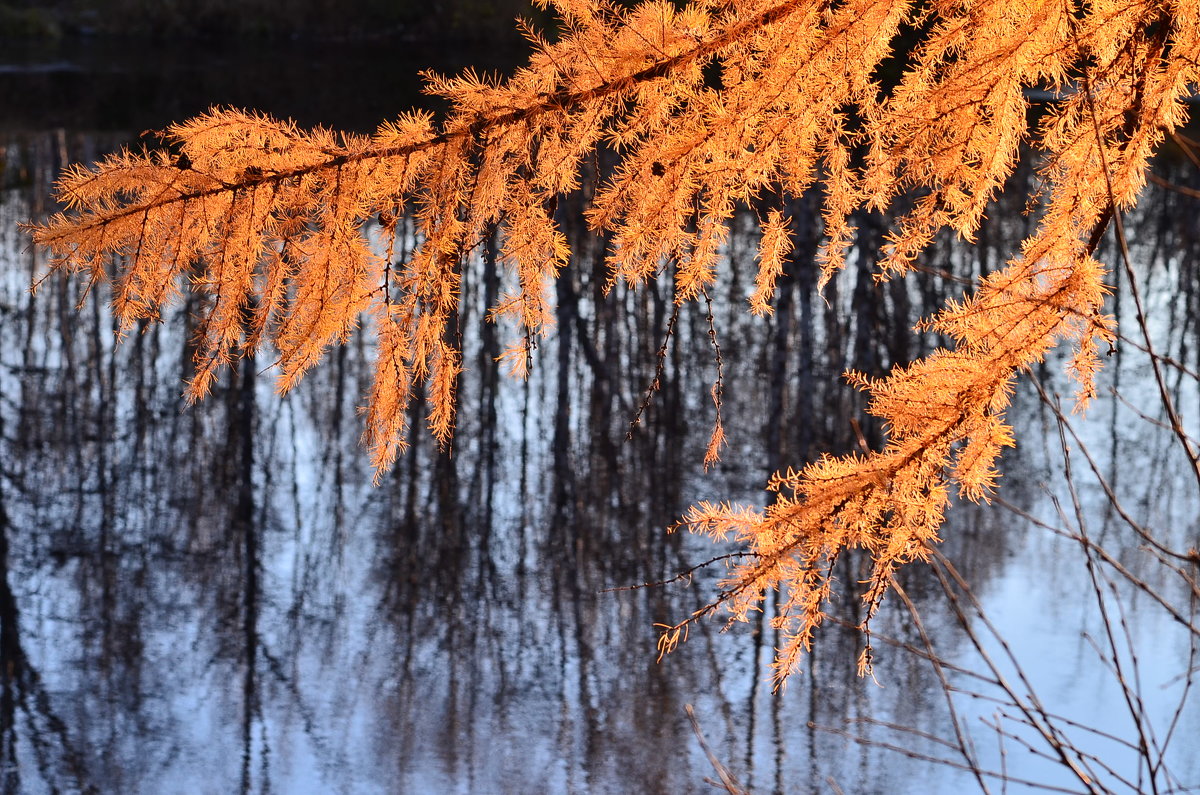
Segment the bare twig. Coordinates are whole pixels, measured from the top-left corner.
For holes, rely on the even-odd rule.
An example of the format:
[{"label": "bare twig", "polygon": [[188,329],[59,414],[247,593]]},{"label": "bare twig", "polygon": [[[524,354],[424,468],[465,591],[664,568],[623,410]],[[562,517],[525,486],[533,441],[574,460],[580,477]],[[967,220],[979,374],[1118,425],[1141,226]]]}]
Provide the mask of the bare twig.
[{"label": "bare twig", "polygon": [[693,708],[691,704],[686,704],[685,710],[701,748],[717,773],[720,779],[720,783],[714,782],[709,779],[704,780],[726,790],[731,795],[750,795],[749,791],[741,787],[732,773],[719,759],[711,749],[704,736]]},{"label": "bare twig", "polygon": [[671,577],[663,580],[643,583],[634,585],[617,586],[600,590],[598,593],[607,593],[636,590],[664,586],[684,580],[690,580],[696,571],[722,561],[738,558],[752,557],[756,554],[747,550],[720,555],[698,564],[693,565]]}]

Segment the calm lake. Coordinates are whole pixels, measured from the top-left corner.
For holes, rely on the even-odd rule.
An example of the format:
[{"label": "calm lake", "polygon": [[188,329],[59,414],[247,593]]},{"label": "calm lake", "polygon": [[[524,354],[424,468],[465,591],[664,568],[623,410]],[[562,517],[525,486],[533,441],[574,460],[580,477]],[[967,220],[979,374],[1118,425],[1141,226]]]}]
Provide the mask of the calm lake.
[{"label": "calm lake", "polygon": [[[882,438],[841,374],[850,367],[874,375],[933,350],[941,341],[911,328],[980,275],[1003,266],[1036,221],[1023,211],[1037,176],[1023,163],[972,247],[942,238],[909,281],[878,283],[871,273],[888,221],[864,216],[850,267],[817,294],[818,196],[793,201],[798,243],[769,318],[748,314],[757,231],[749,212],[735,226],[714,300],[673,311],[670,280],[606,295],[602,245],[584,232],[578,198],[560,206],[577,254],[557,286],[558,332],[538,348],[528,380],[507,379],[493,364],[514,330],[484,320],[509,277],[481,255],[464,266],[460,326],[466,368],[458,392],[458,431],[451,450],[438,451],[414,408],[412,447],[377,487],[358,440],[375,347],[369,329],[334,351],[286,398],[275,394],[269,356],[238,366],[203,403],[187,407],[180,395],[191,368],[189,300],[117,342],[104,288],[52,277],[30,294],[46,263],[16,225],[54,210],[50,187],[65,164],[92,160],[213,104],[248,106],[310,124],[365,130],[421,101],[417,70],[513,64],[514,54],[403,46],[210,52],[92,43],[83,47],[0,47],[0,778],[5,792],[202,793],[668,793],[712,791],[716,773],[684,708],[691,704],[707,745],[743,786],[754,793],[1200,792],[1200,709],[1192,692],[1200,670],[1200,558],[1200,488],[1179,436],[1200,437],[1200,199],[1152,184],[1127,222],[1136,284],[1121,268],[1112,239],[1101,245],[1123,337],[1106,358],[1097,402],[1075,415],[1062,352],[1022,380],[1011,414],[1019,446],[1005,456],[996,503],[955,505],[943,530],[945,564],[910,566],[882,610],[875,622],[875,679],[856,677],[858,584],[870,561],[849,555],[839,563],[843,593],[802,672],[773,694],[768,666],[779,639],[769,620],[704,623],[676,653],[656,661],[657,623],[676,623],[715,597],[723,566],[694,567],[734,549],[666,529],[699,499],[764,504],[770,472],[855,448]],[[721,344],[729,449],[710,472],[701,463],[713,420],[710,314]],[[1155,172],[1171,184],[1200,191],[1200,169],[1167,146]],[[1178,434],[1169,426],[1163,395],[1183,419]],[[660,366],[661,389],[646,396]]]}]

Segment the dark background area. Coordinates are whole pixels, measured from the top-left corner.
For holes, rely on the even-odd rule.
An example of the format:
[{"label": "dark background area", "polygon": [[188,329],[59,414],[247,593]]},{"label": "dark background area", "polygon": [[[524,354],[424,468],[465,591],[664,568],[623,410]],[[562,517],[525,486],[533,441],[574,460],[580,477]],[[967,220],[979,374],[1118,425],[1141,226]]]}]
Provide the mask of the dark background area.
[{"label": "dark background area", "polygon": [[379,123],[413,107],[437,108],[437,100],[422,94],[422,70],[453,74],[466,68],[507,73],[527,56],[528,46],[517,29],[518,16],[552,32],[554,19],[525,0],[459,0],[416,3],[411,0],[283,0],[189,0],[185,2],[147,2],[143,0],[67,0],[48,2],[0,2],[0,129],[15,131],[63,127],[100,131],[156,130],[219,105],[251,108],[301,123],[370,133]]},{"label": "dark background area", "polygon": [[544,21],[549,17],[526,0],[273,0],[50,0],[9,0],[0,4],[0,36],[49,38],[82,35],[165,38],[222,39],[233,37],[253,39],[365,40],[370,39],[413,39],[424,36],[468,38],[515,38],[513,21],[517,16]]},{"label": "dark background area", "polygon": [[509,71],[525,52],[518,42],[509,47],[440,46],[426,42],[401,45],[379,42],[348,43],[281,41],[262,44],[238,40],[210,43],[194,40],[129,40],[91,37],[80,39],[21,41],[0,49],[0,130],[21,131],[60,127],[97,131],[139,131],[158,128],[194,116],[215,105],[254,109],[310,127],[318,124],[343,130],[372,132],[380,123],[414,107],[437,108],[435,99],[422,93],[421,70],[454,74],[469,66],[484,71]]}]

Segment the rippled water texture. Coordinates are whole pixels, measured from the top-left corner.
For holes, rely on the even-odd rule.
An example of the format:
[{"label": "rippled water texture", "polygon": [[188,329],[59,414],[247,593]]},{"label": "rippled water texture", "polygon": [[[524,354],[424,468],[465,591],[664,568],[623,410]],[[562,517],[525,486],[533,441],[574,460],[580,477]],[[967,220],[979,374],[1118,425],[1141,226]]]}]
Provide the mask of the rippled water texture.
[{"label": "rippled water texture", "polygon": [[[1034,222],[1021,211],[1034,177],[1024,165],[972,248],[941,239],[910,281],[876,283],[870,267],[887,223],[864,217],[852,265],[820,295],[815,292],[816,196],[794,201],[801,235],[770,319],[747,314],[756,231],[745,217],[734,232],[712,309],[723,353],[730,448],[713,472],[700,467],[713,416],[708,391],[716,372],[704,304],[684,306],[667,347],[661,387],[629,440],[625,437],[651,380],[672,308],[669,282],[602,295],[606,272],[571,200],[563,203],[577,255],[556,288],[559,331],[539,349],[527,382],[499,376],[493,362],[512,330],[483,320],[507,279],[482,255],[465,267],[460,322],[466,361],[453,451],[443,455],[423,434],[377,488],[357,440],[374,345],[369,331],[335,351],[286,399],[274,395],[269,356],[229,371],[208,401],[186,408],[179,395],[190,366],[188,305],[116,343],[103,289],[52,277],[33,298],[26,289],[45,269],[15,225],[49,210],[48,187],[64,163],[93,158],[210,102],[237,101],[236,78],[211,91],[145,89],[147,101],[76,115],[85,70],[33,58],[0,70],[6,96],[40,96],[0,132],[0,766],[6,792],[698,792],[715,774],[683,709],[690,703],[713,753],[752,792],[877,792],[1030,791],[1029,781],[1084,792],[1057,752],[1074,748],[1102,792],[1200,790],[1200,713],[1189,695],[1197,670],[1196,565],[1161,552],[1200,546],[1198,483],[1165,416],[1126,274],[1114,270],[1112,307],[1124,334],[1101,374],[1101,398],[1084,417],[1070,414],[1071,389],[1057,357],[1022,381],[1012,414],[1019,446],[1005,458],[998,504],[954,507],[943,532],[945,564],[909,567],[900,582],[913,610],[893,593],[876,622],[876,680],[854,676],[862,637],[832,621],[786,693],[772,694],[766,669],[778,640],[767,619],[729,628],[710,621],[674,654],[656,663],[654,623],[681,619],[713,596],[720,565],[668,585],[611,591],[665,580],[728,549],[664,530],[696,499],[762,502],[769,472],[854,447],[862,399],[838,378],[847,367],[878,375],[938,344],[910,328],[980,273],[1000,267]],[[1165,387],[1194,437],[1200,412],[1199,202],[1152,185],[1128,224],[1137,279]],[[317,101],[346,82],[299,97],[254,103],[283,114],[353,127],[400,110],[352,72],[336,72],[370,97],[351,119]],[[840,564],[844,594],[831,611],[853,625],[865,561],[848,555]],[[1200,172],[1169,152],[1155,168],[1169,181],[1197,190]],[[967,772],[960,746],[1009,783]],[[279,73],[302,68],[279,55]],[[1100,258],[1117,263],[1111,240]]]}]

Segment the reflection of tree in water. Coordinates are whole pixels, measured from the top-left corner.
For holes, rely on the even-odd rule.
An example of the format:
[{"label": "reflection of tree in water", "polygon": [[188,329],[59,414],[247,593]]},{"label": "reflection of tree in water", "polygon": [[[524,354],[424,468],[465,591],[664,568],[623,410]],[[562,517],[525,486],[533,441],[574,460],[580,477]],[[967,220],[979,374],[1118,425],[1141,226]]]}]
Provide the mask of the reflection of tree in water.
[{"label": "reflection of tree in water", "polygon": [[[905,761],[847,747],[840,736],[816,728],[879,719],[934,731],[944,719],[940,692],[919,656],[881,652],[883,691],[853,678],[860,636],[831,625],[786,697],[771,696],[764,669],[780,639],[761,616],[751,632],[720,636],[715,626],[657,665],[652,624],[684,616],[711,595],[720,565],[696,572],[694,585],[606,591],[666,579],[716,553],[695,540],[662,532],[696,497],[714,493],[758,499],[747,487],[782,465],[880,442],[879,427],[856,428],[861,399],[838,379],[847,367],[879,375],[934,344],[909,328],[980,271],[997,267],[1029,222],[1007,205],[981,233],[983,262],[966,261],[961,248],[943,240],[909,282],[877,283],[870,266],[887,226],[882,218],[862,218],[855,263],[819,297],[813,256],[819,235],[811,196],[790,208],[799,240],[768,320],[744,312],[751,225],[732,237],[730,266],[711,297],[721,348],[731,450],[708,477],[698,471],[714,410],[706,392],[716,373],[704,303],[674,310],[667,282],[604,295],[607,276],[593,242],[557,283],[558,333],[541,347],[528,382],[505,380],[493,366],[507,331],[484,320],[503,288],[490,245],[464,269],[459,324],[467,367],[457,396],[459,431],[447,456],[422,433],[377,489],[355,440],[373,352],[360,334],[283,401],[271,395],[261,359],[226,374],[214,398],[185,410],[178,394],[190,367],[184,308],[115,346],[99,288],[76,313],[77,286],[50,280],[35,304],[20,291],[38,264],[15,238],[5,241],[0,496],[0,649],[6,663],[0,705],[6,780],[114,791],[169,789],[201,773],[220,791],[375,786],[512,790],[681,791],[697,787],[706,763],[695,749],[682,705],[695,702],[708,734],[755,791],[824,789],[827,775],[860,782],[857,792],[885,788]],[[1141,237],[1172,255],[1178,356],[1195,363],[1196,240],[1177,195],[1159,193],[1144,205]],[[62,160],[95,158],[62,139],[32,137],[7,149],[29,179],[4,193],[5,231],[32,211]],[[1003,569],[1011,534],[968,511],[948,535],[945,551],[978,589]],[[941,598],[927,571],[911,568],[901,582],[920,606]],[[914,647],[921,643],[901,607],[890,604],[879,627]],[[866,562],[848,555],[840,562],[842,583],[863,580]],[[852,625],[859,602],[849,596],[837,607]],[[576,206],[557,209],[577,239]],[[418,403],[409,425],[425,423]]]}]

